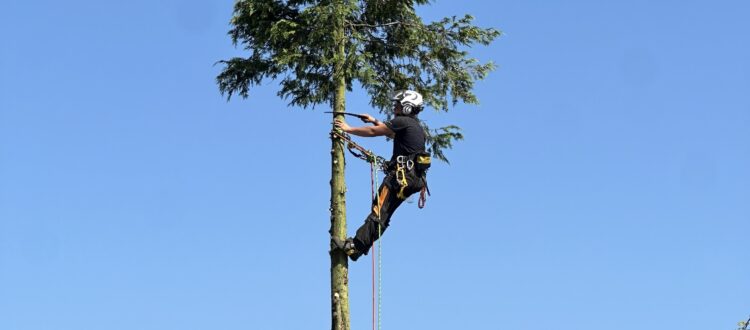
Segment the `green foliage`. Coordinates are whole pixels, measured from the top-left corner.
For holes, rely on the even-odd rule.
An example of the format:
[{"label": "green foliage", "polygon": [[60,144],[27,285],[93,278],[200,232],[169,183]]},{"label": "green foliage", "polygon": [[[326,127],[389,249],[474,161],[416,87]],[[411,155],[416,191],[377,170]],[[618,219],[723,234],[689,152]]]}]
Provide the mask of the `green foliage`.
[{"label": "green foliage", "polygon": [[[484,29],[472,25],[473,16],[449,17],[436,22],[424,23],[414,10],[414,6],[428,4],[428,0],[329,0],[325,1],[239,0],[235,4],[230,35],[235,46],[241,45],[250,54],[246,57],[238,57],[218,62],[225,66],[217,78],[220,91],[229,98],[236,94],[244,98],[248,97],[250,88],[266,79],[281,79],[278,94],[292,105],[305,108],[332,102],[334,95],[334,72],[342,72],[349,91],[357,81],[371,96],[370,104],[386,115],[391,109],[390,95],[397,89],[415,89],[424,95],[426,105],[438,111],[447,111],[459,102],[474,104],[479,102],[472,91],[475,81],[483,79],[494,67],[493,62],[483,63],[469,56],[467,49],[475,44],[488,45],[501,33],[493,28]],[[452,147],[452,142],[462,138],[459,127],[449,126],[433,130],[426,128],[431,151],[439,159],[446,160],[443,149]],[[342,25],[346,33],[338,38],[331,32]],[[343,44],[345,58],[337,56],[336,49]]]},{"label": "green foliage", "polygon": [[423,127],[426,133],[429,150],[434,157],[443,161],[449,163],[448,158],[443,154],[443,149],[451,149],[453,145],[453,141],[463,140],[463,136],[460,127],[453,125],[448,126],[437,129],[431,130],[427,125],[423,123]]},{"label": "green foliage", "polygon": [[738,329],[736,330],[746,330],[748,329],[748,325],[750,325],[750,319],[749,317],[747,321],[742,321],[738,322]]}]

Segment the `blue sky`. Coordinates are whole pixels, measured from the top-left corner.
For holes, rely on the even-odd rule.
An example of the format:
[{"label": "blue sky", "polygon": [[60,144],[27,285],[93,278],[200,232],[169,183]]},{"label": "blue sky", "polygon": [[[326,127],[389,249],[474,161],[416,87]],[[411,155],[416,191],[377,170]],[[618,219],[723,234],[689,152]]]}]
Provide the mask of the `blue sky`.
[{"label": "blue sky", "polygon": [[[472,13],[480,26],[500,28],[505,34],[491,46],[471,49],[477,58],[496,61],[499,69],[476,86],[480,106],[457,105],[448,115],[427,111],[421,117],[432,125],[458,124],[467,137],[448,153],[452,165],[436,164],[429,175],[433,195],[421,211],[411,202],[399,209],[383,242],[383,329],[667,329],[732,329],[750,314],[750,252],[747,235],[750,230],[750,21],[747,1],[442,1],[418,10],[427,19]],[[274,95],[278,85],[271,80],[252,91],[249,99],[224,100],[215,86],[216,61],[243,54],[226,37],[232,1],[9,1],[2,2],[0,19],[0,330],[150,329],[327,329],[330,323],[328,238],[329,120],[324,106],[313,110],[292,109]],[[352,158],[347,167],[349,232],[353,233],[366,215],[370,195],[368,167]],[[352,329],[370,328],[370,257],[350,266]],[[348,95],[348,111],[369,112],[366,95],[357,90]],[[362,139],[362,144],[384,155],[391,150],[386,140]]]}]

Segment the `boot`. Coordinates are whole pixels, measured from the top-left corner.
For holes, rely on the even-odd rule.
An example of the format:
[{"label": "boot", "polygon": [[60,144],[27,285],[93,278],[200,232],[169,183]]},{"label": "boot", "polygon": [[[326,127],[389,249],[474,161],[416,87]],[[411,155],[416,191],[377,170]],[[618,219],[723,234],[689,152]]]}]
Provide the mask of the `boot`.
[{"label": "boot", "polygon": [[354,243],[352,238],[348,238],[342,241],[342,240],[336,237],[332,237],[332,248],[342,250],[352,261],[356,261],[363,253],[357,249]]}]

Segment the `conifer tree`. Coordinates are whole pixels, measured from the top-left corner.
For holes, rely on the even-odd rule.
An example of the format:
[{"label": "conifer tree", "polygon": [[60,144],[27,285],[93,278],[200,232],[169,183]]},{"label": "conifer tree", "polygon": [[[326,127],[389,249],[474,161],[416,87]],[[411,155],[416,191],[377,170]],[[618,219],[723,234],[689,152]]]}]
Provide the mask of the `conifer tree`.
[{"label": "conifer tree", "polygon": [[[321,104],[330,106],[337,113],[345,111],[345,93],[356,87],[365,89],[370,97],[370,104],[380,112],[390,116],[392,92],[401,89],[413,89],[423,94],[426,105],[439,112],[446,112],[459,102],[474,104],[479,102],[472,91],[475,81],[483,79],[494,67],[493,62],[483,63],[470,57],[467,49],[475,44],[488,45],[501,34],[497,29],[472,26],[473,17],[469,15],[448,17],[435,22],[426,23],[415,13],[415,6],[428,4],[430,0],[237,0],[235,4],[229,34],[235,46],[242,46],[248,55],[219,61],[223,68],[217,79],[219,89],[229,100],[235,94],[247,99],[251,87],[269,79],[278,81],[280,85],[277,95],[289,101],[290,106],[311,108]],[[348,259],[342,251],[331,250],[331,276],[332,330],[349,330]],[[344,162],[343,144],[335,139],[332,143],[331,202],[331,235],[342,239],[346,237]],[[436,158],[447,161],[443,149],[451,148],[454,141],[462,139],[460,128],[453,125],[436,129],[426,127],[428,148]]]}]

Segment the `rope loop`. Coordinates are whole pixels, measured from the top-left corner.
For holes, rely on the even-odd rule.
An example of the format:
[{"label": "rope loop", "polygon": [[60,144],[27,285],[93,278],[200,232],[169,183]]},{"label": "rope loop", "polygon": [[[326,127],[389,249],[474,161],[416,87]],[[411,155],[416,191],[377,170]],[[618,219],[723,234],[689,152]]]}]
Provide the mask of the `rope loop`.
[{"label": "rope loop", "polygon": [[371,151],[366,149],[354,142],[348,134],[344,133],[340,133],[335,130],[331,130],[331,137],[334,139],[339,139],[346,144],[347,149],[351,154],[357,158],[361,159],[370,163],[382,171],[386,172],[386,162],[385,158],[377,155]]}]

